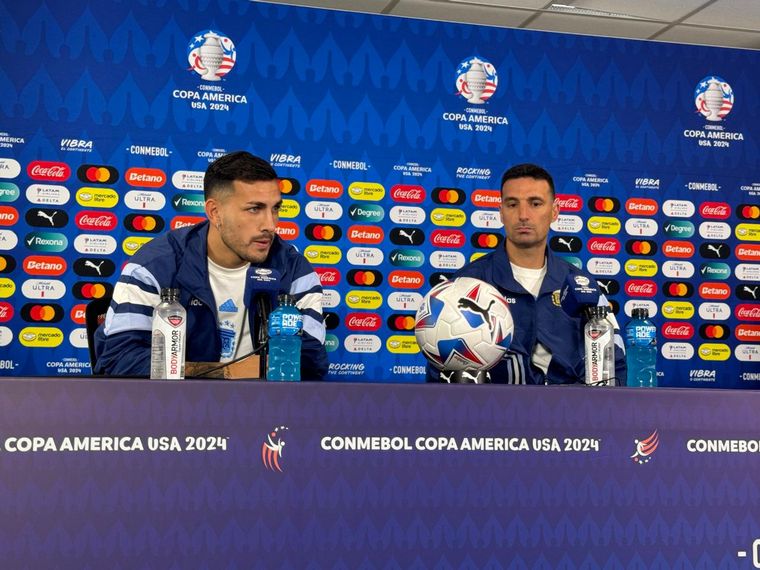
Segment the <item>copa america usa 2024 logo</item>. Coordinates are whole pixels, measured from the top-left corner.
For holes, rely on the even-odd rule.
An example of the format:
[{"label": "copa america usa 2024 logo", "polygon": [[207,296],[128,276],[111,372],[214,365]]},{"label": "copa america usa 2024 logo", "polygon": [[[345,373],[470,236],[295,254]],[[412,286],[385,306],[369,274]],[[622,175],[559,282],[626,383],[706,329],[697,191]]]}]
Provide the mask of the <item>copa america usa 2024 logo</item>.
[{"label": "copa america usa 2024 logo", "polygon": [[731,112],[734,101],[734,94],[730,85],[723,78],[716,76],[709,76],[702,79],[697,85],[695,90],[694,99],[697,110],[701,114],[709,121],[720,122]]},{"label": "copa america usa 2024 logo", "polygon": [[191,67],[189,69],[195,72],[207,81],[219,81],[232,70],[236,61],[236,47],[230,38],[220,32],[209,29],[195,34],[188,46],[188,61]]},{"label": "copa america usa 2024 logo", "polygon": [[456,75],[456,83],[457,93],[467,100],[468,103],[475,104],[483,104],[495,93],[498,83],[498,76],[495,68],[491,63],[484,59],[476,56],[471,56],[461,62],[457,68]]},{"label": "copa america usa 2024 logo", "polygon": [[283,449],[285,445],[284,436],[284,432],[288,430],[287,426],[282,425],[275,428],[269,432],[262,446],[262,461],[267,470],[283,472],[282,468],[280,464]]}]

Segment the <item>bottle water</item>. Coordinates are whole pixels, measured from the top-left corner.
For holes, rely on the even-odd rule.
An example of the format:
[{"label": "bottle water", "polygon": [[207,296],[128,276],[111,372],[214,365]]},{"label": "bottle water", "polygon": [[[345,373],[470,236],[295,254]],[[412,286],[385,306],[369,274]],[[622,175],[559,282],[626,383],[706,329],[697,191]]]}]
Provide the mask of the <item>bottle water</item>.
[{"label": "bottle water", "polygon": [[162,288],[160,293],[161,301],[154,309],[152,324],[151,356],[150,379],[183,379],[185,372],[186,316],[186,310],[179,302],[179,289],[173,288]]},{"label": "bottle water", "polygon": [[657,387],[656,363],[657,357],[657,329],[649,319],[648,310],[644,308],[633,308],[632,313],[632,318],[626,326],[625,331],[627,372],[627,385],[634,387]]},{"label": "bottle water", "polygon": [[614,332],[612,324],[606,319],[608,308],[604,306],[596,306],[588,308],[588,321],[584,328],[585,358],[585,384],[596,386],[609,386],[614,385],[615,375],[614,348]]},{"label": "bottle water", "polygon": [[303,323],[303,316],[296,307],[293,296],[282,294],[278,296],[278,306],[269,316],[268,327],[269,341],[268,352],[267,381],[300,381],[301,336]]}]

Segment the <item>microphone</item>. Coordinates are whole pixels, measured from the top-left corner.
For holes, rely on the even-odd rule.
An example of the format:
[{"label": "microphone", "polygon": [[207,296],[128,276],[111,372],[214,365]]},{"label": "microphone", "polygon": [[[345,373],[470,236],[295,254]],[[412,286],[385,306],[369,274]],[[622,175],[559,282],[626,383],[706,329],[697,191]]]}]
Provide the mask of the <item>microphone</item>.
[{"label": "microphone", "polygon": [[560,293],[560,305],[564,312],[573,318],[586,317],[586,312],[588,308],[597,306],[600,298],[600,293],[597,284],[591,279],[583,275],[570,273],[566,278]]},{"label": "microphone", "polygon": [[269,315],[277,303],[277,297],[280,292],[281,276],[279,270],[252,266],[247,270],[244,296],[246,304],[253,313],[253,330],[251,330],[254,352],[261,354],[260,365],[260,377],[265,378],[267,369],[268,335],[267,331]]}]

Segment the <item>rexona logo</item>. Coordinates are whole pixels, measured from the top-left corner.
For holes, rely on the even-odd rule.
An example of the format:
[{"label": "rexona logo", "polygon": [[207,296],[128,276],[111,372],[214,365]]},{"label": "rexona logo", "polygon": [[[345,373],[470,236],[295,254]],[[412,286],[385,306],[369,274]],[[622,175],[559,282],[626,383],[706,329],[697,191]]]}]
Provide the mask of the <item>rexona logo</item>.
[{"label": "rexona logo", "polygon": [[740,304],[735,307],[734,312],[736,318],[740,320],[753,321],[760,321],[760,304]]},{"label": "rexona logo", "polygon": [[689,340],[694,336],[695,332],[694,326],[691,324],[686,322],[682,323],[670,322],[665,322],[661,329],[663,337],[669,340]]},{"label": "rexona logo", "polygon": [[109,231],[114,229],[117,225],[118,221],[116,215],[110,212],[82,211],[75,216],[75,222],[78,228],[84,230]]},{"label": "rexona logo", "polygon": [[65,259],[59,256],[29,256],[24,259],[22,266],[24,271],[29,275],[42,276],[59,276],[64,274],[67,269],[67,263]]},{"label": "rexona logo", "polygon": [[464,233],[458,230],[434,230],[431,235],[430,240],[433,246],[447,248],[461,248],[466,241]]},{"label": "rexona logo", "polygon": [[311,240],[333,242],[339,240],[342,236],[342,231],[339,225],[333,224],[308,224],[305,230],[306,236]]},{"label": "rexona logo", "polygon": [[694,316],[695,310],[692,303],[683,301],[666,301],[662,306],[662,312],[665,317],[669,319],[681,319],[686,320],[690,319]]},{"label": "rexona logo", "polygon": [[708,219],[716,219],[725,220],[731,215],[731,208],[729,204],[722,202],[703,202],[699,208],[699,212],[702,217]]},{"label": "rexona logo", "polygon": [[700,358],[707,361],[727,361],[731,354],[731,350],[727,345],[720,343],[705,343],[700,345],[697,351]]},{"label": "rexona logo", "polygon": [[345,324],[348,329],[352,331],[376,331],[381,327],[382,323],[381,317],[376,313],[363,313],[351,312],[346,315],[345,320]]},{"label": "rexona logo", "polygon": [[665,224],[664,229],[666,236],[670,237],[685,238],[692,237],[695,232],[695,227],[693,223],[683,220],[673,220],[675,221],[670,221]]},{"label": "rexona logo", "polygon": [[746,342],[760,342],[760,325],[754,324],[739,324],[735,330],[735,336],[739,341]]},{"label": "rexona logo", "polygon": [[726,284],[717,282],[704,282],[699,285],[698,293],[701,298],[708,300],[724,300],[729,298],[731,294],[730,287]]},{"label": "rexona logo", "polygon": [[376,287],[382,284],[383,280],[382,274],[378,270],[364,269],[362,270],[350,270],[347,275],[348,282],[353,286],[367,286]]},{"label": "rexona logo", "polygon": [[416,354],[420,352],[420,349],[416,341],[415,336],[407,335],[391,335],[386,342],[386,347],[389,352],[399,354]]},{"label": "rexona logo", "polygon": [[613,235],[619,233],[622,226],[619,219],[610,217],[593,216],[587,221],[587,226],[590,232],[596,234]]},{"label": "rexona logo", "polygon": [[490,190],[478,189],[471,193],[470,199],[473,205],[479,208],[500,208],[501,202],[501,192],[498,190]]},{"label": "rexona logo", "polygon": [[158,192],[153,191],[135,190],[130,190],[124,197],[124,204],[129,208],[133,210],[138,210],[157,211],[163,209],[166,204],[166,199],[164,195]]},{"label": "rexona logo", "polygon": [[467,219],[466,215],[462,210],[445,208],[435,208],[432,212],[430,217],[432,222],[437,226],[460,227],[465,223]]},{"label": "rexona logo", "polygon": [[389,259],[394,266],[401,267],[421,267],[425,261],[425,256],[420,250],[412,249],[394,249],[390,254]]},{"label": "rexona logo", "polygon": [[425,283],[425,278],[420,272],[403,270],[393,270],[388,277],[388,282],[392,287],[400,289],[420,289]]},{"label": "rexona logo", "polygon": [[278,236],[285,240],[294,240],[298,238],[300,234],[300,228],[297,223],[280,220],[275,230]]},{"label": "rexona logo", "polygon": [[153,168],[142,168],[134,167],[128,169],[125,173],[124,178],[125,182],[132,187],[153,188],[159,188],[165,185],[167,180],[167,176],[162,170]]},{"label": "rexona logo", "polygon": [[656,275],[658,271],[658,264],[652,260],[644,259],[630,259],[625,264],[625,273],[631,276],[639,276],[650,277]]},{"label": "rexona logo", "polygon": [[377,291],[350,290],[346,295],[345,300],[349,308],[356,309],[368,309],[370,310],[379,308],[382,304],[383,297]]},{"label": "rexona logo", "polygon": [[154,234],[162,232],[165,226],[164,220],[159,216],[154,215],[132,214],[128,214],[124,220],[123,224],[125,228],[131,231],[142,233],[150,233]]},{"label": "rexona logo", "polygon": [[30,178],[34,180],[45,181],[55,181],[62,182],[68,180],[71,174],[71,169],[64,163],[60,162],[38,161],[32,161],[27,166],[27,173]]},{"label": "rexona logo", "polygon": [[580,195],[560,194],[556,194],[556,198],[560,212],[564,213],[571,212],[579,212],[583,207],[583,200]]},{"label": "rexona logo", "polygon": [[587,243],[587,248],[590,253],[597,255],[616,255],[621,249],[621,244],[616,238],[603,238],[593,237]]},{"label": "rexona logo", "polygon": [[[174,216],[170,222],[170,229],[178,229],[178,228],[191,226],[203,222],[206,218],[198,216]],[[281,225],[284,222],[280,222]]]},{"label": "rexona logo", "polygon": [[659,205],[655,200],[647,198],[631,198],[626,201],[625,209],[628,214],[635,216],[654,216],[659,210]]},{"label": "rexona logo", "polygon": [[340,283],[341,279],[341,273],[337,269],[333,268],[315,267],[315,271],[319,277],[320,283],[323,287],[332,287],[336,286]]},{"label": "rexona logo", "polygon": [[84,207],[99,208],[104,208],[109,209],[114,207],[118,204],[119,196],[115,190],[107,188],[82,187],[76,192],[75,197],[78,204]]},{"label": "rexona logo", "polygon": [[153,237],[145,236],[128,236],[122,243],[122,251],[126,254],[130,256],[136,254],[143,245],[147,243],[153,239]]},{"label": "rexona logo", "polygon": [[33,326],[23,328],[18,335],[19,341],[23,346],[31,348],[53,348],[61,345],[64,339],[63,333],[60,329],[52,327],[38,327]]},{"label": "rexona logo", "polygon": [[701,264],[699,272],[703,279],[710,279],[725,280],[729,278],[731,274],[730,268],[727,264],[718,262],[709,262]]},{"label": "rexona logo", "polygon": [[353,199],[365,201],[381,201],[385,196],[385,189],[380,183],[366,182],[354,182],[349,186],[348,193]]},{"label": "rexona logo", "polygon": [[380,244],[384,239],[384,232],[382,228],[378,226],[356,225],[349,226],[347,237],[352,243],[371,244]]},{"label": "rexona logo", "polygon": [[313,264],[335,265],[342,259],[342,253],[340,249],[334,246],[309,245],[304,251],[304,256]]},{"label": "rexona logo", "polygon": [[693,257],[695,250],[694,244],[690,242],[677,240],[668,240],[663,245],[663,251],[664,255],[670,258],[679,258],[684,259]]},{"label": "rexona logo", "polygon": [[592,212],[601,213],[617,213],[620,209],[620,203],[616,198],[610,197],[591,197],[588,202],[588,207]]},{"label": "rexona logo", "polygon": [[693,294],[694,290],[693,285],[687,282],[679,281],[666,281],[663,285],[662,289],[666,296],[673,298],[690,298]]},{"label": "rexona logo", "polygon": [[736,226],[735,231],[736,236],[739,240],[746,241],[760,241],[760,224],[741,223]]},{"label": "rexona logo", "polygon": [[414,185],[399,184],[392,186],[390,193],[391,198],[394,202],[403,203],[411,203],[416,204],[421,203],[425,200],[426,192],[422,186]]},{"label": "rexona logo", "polygon": [[460,205],[464,203],[466,198],[464,192],[460,189],[454,188],[435,187],[431,194],[433,200],[436,204],[453,205]]},{"label": "rexona logo", "polygon": [[186,193],[179,193],[172,196],[171,201],[174,210],[180,212],[203,213],[205,212],[205,201],[202,194],[184,192]]},{"label": "rexona logo", "polygon": [[344,189],[341,183],[335,180],[313,179],[315,180],[309,180],[306,185],[306,192],[310,197],[319,198],[337,199],[343,195]]},{"label": "rexona logo", "polygon": [[107,184],[111,184],[117,181],[119,177],[119,172],[114,167],[103,165],[82,164],[77,170],[77,176],[79,180],[86,183]]},{"label": "rexona logo", "polygon": [[655,282],[650,280],[628,280],[625,285],[625,294],[631,297],[654,297],[657,293],[657,286]]},{"label": "rexona logo", "polygon": [[55,232],[39,232],[35,231],[27,234],[24,240],[27,249],[34,251],[45,252],[63,252],[68,246],[68,238],[63,234]]},{"label": "rexona logo", "polygon": [[19,219],[19,213],[14,207],[10,206],[0,206],[0,226],[10,226],[15,224]]},{"label": "rexona logo", "polygon": [[760,262],[760,244],[740,244],[735,247],[734,253],[736,257],[740,260],[745,261],[751,261]]}]

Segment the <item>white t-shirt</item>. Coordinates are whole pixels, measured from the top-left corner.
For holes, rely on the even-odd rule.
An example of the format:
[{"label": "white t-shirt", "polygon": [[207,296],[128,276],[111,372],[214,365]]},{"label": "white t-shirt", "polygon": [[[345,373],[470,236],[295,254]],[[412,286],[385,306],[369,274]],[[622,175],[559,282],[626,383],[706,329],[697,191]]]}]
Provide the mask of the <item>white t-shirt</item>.
[{"label": "white t-shirt", "polygon": [[220,331],[222,347],[220,362],[229,362],[252,351],[253,347],[248,317],[248,310],[244,302],[245,280],[249,265],[247,264],[239,268],[231,269],[222,267],[215,263],[209,257],[208,262],[209,279],[216,305],[218,326]]},{"label": "white t-shirt", "polygon": [[[547,271],[546,261],[541,269],[531,269],[518,266],[510,262],[513,275],[516,281],[521,285],[536,298],[539,294],[542,283]],[[546,374],[551,361],[552,355],[545,346],[538,342],[535,345],[531,358],[532,364],[542,370]]]}]

